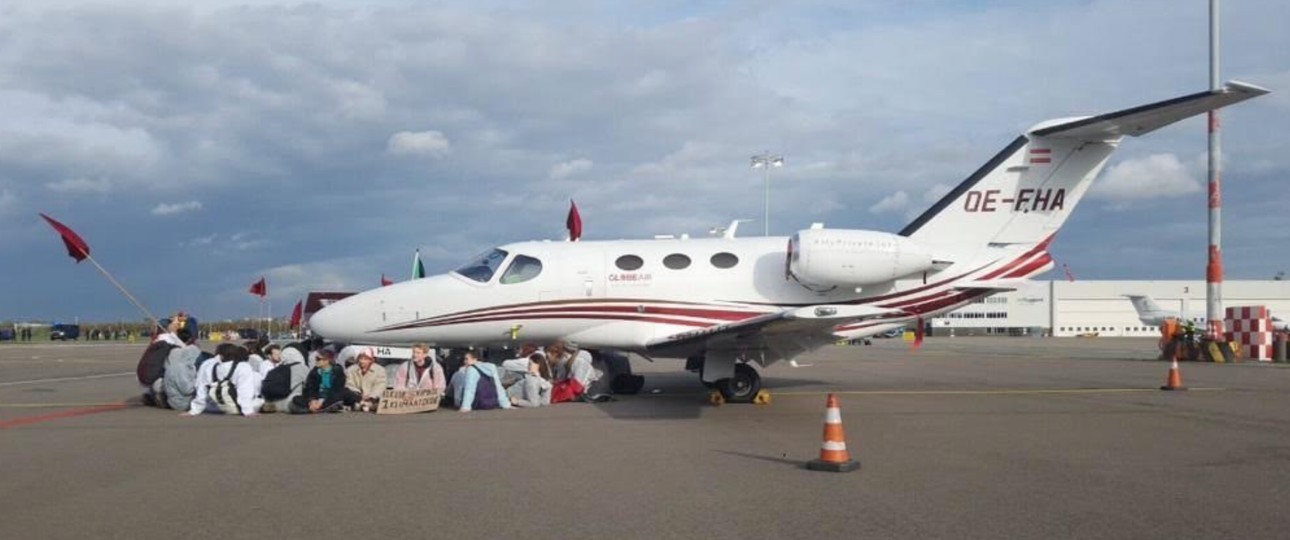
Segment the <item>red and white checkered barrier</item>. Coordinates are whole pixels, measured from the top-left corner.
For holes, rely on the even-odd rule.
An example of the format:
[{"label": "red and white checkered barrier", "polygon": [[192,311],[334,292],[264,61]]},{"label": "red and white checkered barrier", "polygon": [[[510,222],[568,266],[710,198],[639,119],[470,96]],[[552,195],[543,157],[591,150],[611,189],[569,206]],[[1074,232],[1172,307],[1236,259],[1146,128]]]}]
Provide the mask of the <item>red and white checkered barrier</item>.
[{"label": "red and white checkered barrier", "polygon": [[1233,343],[1240,344],[1247,353],[1246,358],[1264,361],[1271,361],[1273,354],[1273,329],[1269,312],[1265,306],[1243,306],[1241,307],[1227,307],[1226,312],[1226,327],[1228,340]]}]

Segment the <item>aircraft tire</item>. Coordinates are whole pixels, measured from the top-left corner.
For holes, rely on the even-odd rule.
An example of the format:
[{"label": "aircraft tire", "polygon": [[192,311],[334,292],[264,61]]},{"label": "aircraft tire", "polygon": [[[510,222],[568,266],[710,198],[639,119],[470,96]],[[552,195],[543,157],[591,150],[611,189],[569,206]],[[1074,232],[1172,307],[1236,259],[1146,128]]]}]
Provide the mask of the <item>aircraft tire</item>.
[{"label": "aircraft tire", "polygon": [[745,363],[740,363],[735,365],[735,373],[733,377],[726,379],[722,379],[716,382],[716,387],[728,403],[752,403],[761,389],[761,379],[759,373],[751,366]]}]

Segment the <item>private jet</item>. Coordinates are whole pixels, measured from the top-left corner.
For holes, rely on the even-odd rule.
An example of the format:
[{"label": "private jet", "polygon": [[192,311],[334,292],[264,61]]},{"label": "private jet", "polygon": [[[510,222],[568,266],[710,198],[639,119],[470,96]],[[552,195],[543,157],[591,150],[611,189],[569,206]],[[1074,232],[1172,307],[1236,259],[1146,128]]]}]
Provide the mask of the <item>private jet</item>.
[{"label": "private jet", "polygon": [[491,249],[450,272],[366,291],[328,305],[310,318],[312,332],[334,341],[397,345],[423,341],[446,347],[484,346],[568,339],[587,349],[617,349],[650,359],[679,358],[731,402],[751,402],[763,385],[755,365],[764,367],[842,340],[872,336],[942,314],[998,292],[1016,289],[1020,281],[1049,270],[1054,264],[1048,250],[1054,238],[1124,136],[1140,136],[1190,117],[1268,93],[1267,89],[1231,81],[1221,88],[1097,116],[1044,121],[1024,132],[899,232],[811,227],[786,237],[698,238],[601,241],[537,241],[513,243]]}]

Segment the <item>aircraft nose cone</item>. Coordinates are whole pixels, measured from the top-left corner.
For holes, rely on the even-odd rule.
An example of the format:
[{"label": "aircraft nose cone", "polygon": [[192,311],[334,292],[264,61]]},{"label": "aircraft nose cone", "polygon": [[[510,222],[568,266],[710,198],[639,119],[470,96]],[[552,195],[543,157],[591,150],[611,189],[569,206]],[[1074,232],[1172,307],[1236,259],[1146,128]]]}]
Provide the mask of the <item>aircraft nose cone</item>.
[{"label": "aircraft nose cone", "polygon": [[314,334],[330,340],[337,341],[343,340],[347,332],[343,307],[338,303],[323,308],[311,316],[308,322],[309,328]]}]

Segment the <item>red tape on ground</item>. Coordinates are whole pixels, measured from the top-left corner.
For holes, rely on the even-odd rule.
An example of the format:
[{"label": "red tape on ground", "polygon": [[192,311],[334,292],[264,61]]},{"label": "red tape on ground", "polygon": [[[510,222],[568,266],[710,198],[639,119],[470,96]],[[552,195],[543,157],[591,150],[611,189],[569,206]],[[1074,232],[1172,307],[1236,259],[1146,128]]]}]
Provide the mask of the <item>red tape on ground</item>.
[{"label": "red tape on ground", "polygon": [[26,417],[3,421],[0,421],[0,429],[12,428],[65,418],[69,418],[119,410],[124,409],[130,405],[124,403],[73,409],[42,415]]}]

